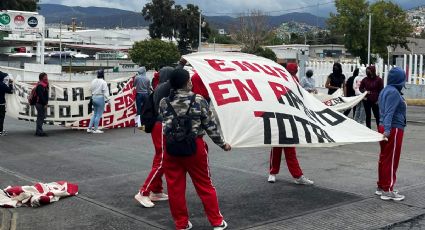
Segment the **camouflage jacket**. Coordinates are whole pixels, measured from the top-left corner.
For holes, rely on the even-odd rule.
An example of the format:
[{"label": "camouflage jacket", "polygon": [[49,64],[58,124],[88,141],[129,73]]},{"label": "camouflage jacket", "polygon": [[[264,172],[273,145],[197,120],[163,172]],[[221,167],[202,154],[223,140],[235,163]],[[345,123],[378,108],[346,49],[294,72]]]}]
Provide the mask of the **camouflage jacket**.
[{"label": "camouflage jacket", "polygon": [[[217,126],[214,115],[210,109],[208,104],[206,100],[200,95],[196,95],[195,100],[189,113],[189,115],[193,117],[192,124],[192,131],[199,136],[203,136],[206,132],[211,139],[212,139],[214,143],[221,147],[224,147],[225,143],[223,138],[220,133]],[[178,115],[182,115],[186,113],[189,107],[190,101],[194,93],[186,90],[177,90],[174,96],[174,99],[170,103],[175,111]],[[168,108],[168,106],[166,102],[166,98],[163,98],[160,103],[159,107],[159,112],[163,119],[163,133],[166,134],[171,128],[171,124],[174,117],[172,113]]]}]

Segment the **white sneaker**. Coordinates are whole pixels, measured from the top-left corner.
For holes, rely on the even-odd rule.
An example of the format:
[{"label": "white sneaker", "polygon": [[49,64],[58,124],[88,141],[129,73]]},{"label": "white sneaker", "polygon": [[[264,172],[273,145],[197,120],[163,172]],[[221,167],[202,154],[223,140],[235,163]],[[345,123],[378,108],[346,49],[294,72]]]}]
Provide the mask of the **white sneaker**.
[{"label": "white sneaker", "polygon": [[275,183],[276,179],[276,175],[274,174],[270,174],[268,178],[268,182],[271,183]]},{"label": "white sneaker", "polygon": [[150,208],[154,207],[155,204],[152,202],[148,196],[143,196],[139,193],[137,193],[134,198],[143,206],[146,208]]},{"label": "white sneaker", "polygon": [[86,129],[87,133],[93,133],[93,129],[87,129],[87,131]]},{"label": "white sneaker", "polygon": [[164,201],[168,200],[168,195],[164,193],[155,193],[151,192],[149,196],[150,200],[153,201]]},{"label": "white sneaker", "polygon": [[294,180],[295,185],[296,184],[305,185],[313,185],[314,183],[315,182],[311,180],[303,175],[302,176]]},{"label": "white sneaker", "polygon": [[405,196],[403,195],[397,193],[399,192],[391,191],[389,192],[382,192],[382,195],[379,197],[383,200],[386,200],[401,201],[405,199]]},{"label": "white sneaker", "polygon": [[193,226],[191,222],[189,220],[187,226],[187,227],[183,229],[177,229],[180,230],[189,230],[193,228]]},{"label": "white sneaker", "polygon": [[7,136],[8,132],[6,130],[2,130],[4,131],[0,132],[0,136]]},{"label": "white sneaker", "polygon": [[94,134],[103,134],[104,132],[104,131],[97,129],[99,130],[95,130],[91,132]]},{"label": "white sneaker", "polygon": [[228,226],[226,222],[226,221],[223,220],[222,224],[219,226],[217,226],[213,227],[213,230],[223,230],[227,228]]},{"label": "white sneaker", "polygon": [[375,195],[380,196],[381,196],[384,191],[380,188],[378,186],[375,192]]}]

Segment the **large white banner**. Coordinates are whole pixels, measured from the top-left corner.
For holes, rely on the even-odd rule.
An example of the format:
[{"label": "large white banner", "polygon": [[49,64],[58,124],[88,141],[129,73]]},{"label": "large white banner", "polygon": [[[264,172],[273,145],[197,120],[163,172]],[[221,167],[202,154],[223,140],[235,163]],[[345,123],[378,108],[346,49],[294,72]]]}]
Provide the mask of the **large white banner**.
[{"label": "large white banner", "polygon": [[[49,95],[49,103],[47,107],[46,123],[54,125],[58,125],[80,129],[83,129],[88,127],[92,113],[92,109],[89,105],[91,95],[90,90],[91,81],[85,82],[50,82]],[[134,96],[133,78],[122,78],[107,82],[110,92],[110,102],[106,104],[104,113],[99,125],[104,128],[135,127],[134,118],[136,114],[136,110]],[[6,95],[7,105],[7,115],[20,120],[36,121],[36,110],[34,106],[30,106],[28,102],[28,96],[35,84],[16,81],[14,83],[14,94]]]},{"label": "large white banner", "polygon": [[335,92],[335,93],[331,95],[319,93],[317,94],[313,94],[316,98],[322,102],[327,106],[330,107],[335,110],[338,111],[342,112],[355,106],[363,100],[367,94],[366,92],[360,95],[352,97],[344,97],[341,89],[340,89]]},{"label": "large white banner", "polygon": [[225,140],[233,147],[289,146],[320,147],[359,142],[375,142],[383,140],[382,135],[363,126],[330,108],[303,89],[282,66],[268,59],[241,53],[195,53],[183,57],[194,67],[199,74],[206,86],[210,95],[218,117]]}]

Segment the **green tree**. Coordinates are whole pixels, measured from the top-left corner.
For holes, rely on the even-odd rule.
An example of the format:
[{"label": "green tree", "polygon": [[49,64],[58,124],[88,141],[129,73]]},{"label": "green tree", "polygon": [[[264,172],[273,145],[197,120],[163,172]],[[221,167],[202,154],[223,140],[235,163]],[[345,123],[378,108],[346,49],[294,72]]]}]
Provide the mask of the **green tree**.
[{"label": "green tree", "polygon": [[174,32],[173,34],[175,16],[173,7],[175,3],[173,0],[152,0],[152,2],[147,3],[144,7],[142,11],[142,16],[143,14],[145,20],[151,23],[149,26],[149,31],[150,37],[154,39],[157,38],[161,39],[163,37],[169,38],[170,40],[173,38]]},{"label": "green tree", "polygon": [[363,63],[367,63],[368,31],[368,14],[372,13],[372,25],[371,52],[377,54],[385,58],[387,54],[387,46],[399,46],[407,48],[407,37],[412,33],[412,28],[407,19],[407,14],[396,4],[390,1],[379,0],[370,5],[364,0],[335,0],[337,12],[336,14],[331,13],[331,18],[327,21],[332,34],[340,37],[344,37],[344,44],[348,51],[354,55],[359,56]]},{"label": "green tree", "polygon": [[216,29],[212,29],[208,39],[207,41],[210,43],[215,43],[213,42],[220,44],[236,44],[236,40],[235,42],[230,35],[223,35],[219,34],[217,30]]},{"label": "green tree", "polygon": [[170,42],[161,41],[160,39],[154,39],[150,40],[135,42],[132,48],[129,52],[130,57],[133,62],[145,67],[150,70],[153,69],[158,68],[165,65],[171,65],[177,62],[180,58],[180,54],[176,45]]},{"label": "green tree", "polygon": [[[199,44],[199,19],[200,12],[199,7],[192,4],[188,4],[185,8],[179,5],[176,6],[174,10],[175,24],[175,36],[178,42],[178,46],[180,51],[184,54],[191,50],[198,48]],[[203,17],[202,19],[202,38],[208,39],[211,32],[208,24]]]},{"label": "green tree", "polygon": [[25,11],[29,11],[34,12],[38,10],[38,6],[37,5],[39,1],[40,0],[1,0],[0,3],[0,10],[12,10]]}]

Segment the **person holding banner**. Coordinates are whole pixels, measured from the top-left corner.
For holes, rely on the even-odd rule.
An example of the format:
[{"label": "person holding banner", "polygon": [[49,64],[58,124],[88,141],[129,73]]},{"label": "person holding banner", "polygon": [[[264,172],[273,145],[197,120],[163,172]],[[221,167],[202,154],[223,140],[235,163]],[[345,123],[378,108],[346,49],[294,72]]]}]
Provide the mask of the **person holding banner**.
[{"label": "person holding banner", "polygon": [[6,105],[5,94],[12,94],[13,92],[13,82],[8,76],[8,74],[0,71],[0,136],[6,136],[8,131],[4,130],[4,122],[6,111]]},{"label": "person holding banner", "polygon": [[404,128],[406,127],[406,103],[402,95],[401,91],[405,84],[406,74],[400,67],[394,67],[389,72],[387,85],[379,95],[378,100],[380,111],[380,117],[378,131],[385,136],[385,140],[380,142],[380,146],[381,150],[379,158],[378,171],[378,178],[376,195],[379,195],[382,200],[389,200],[400,201],[406,197],[400,194],[394,190],[394,185],[396,181],[396,173],[398,168],[404,132]]},{"label": "person holding banner", "polygon": [[383,80],[376,74],[376,70],[375,66],[369,66],[366,70],[367,77],[363,79],[359,88],[362,93],[367,92],[366,98],[363,102],[366,115],[366,126],[371,129],[371,111],[372,111],[376,120],[377,126],[379,126],[380,115],[378,102],[378,98],[381,91],[384,87]]},{"label": "person holding banner", "polygon": [[328,88],[328,95],[331,95],[339,89],[345,89],[345,76],[342,72],[342,65],[339,63],[334,63],[333,67],[333,71],[328,77],[326,82],[325,87]]},{"label": "person holding banner", "polygon": [[[206,132],[213,141],[216,144],[226,151],[231,151],[230,145],[225,142],[218,129],[214,116],[205,99],[201,96],[191,92],[192,86],[189,74],[185,69],[177,69],[172,72],[170,79],[170,85],[172,88],[172,92],[169,97],[161,100],[160,105],[160,113],[163,118],[163,130],[165,142],[164,147],[164,171],[168,187],[170,209],[175,223],[176,229],[191,229],[192,225],[190,221],[185,199],[186,187],[186,176],[188,173],[191,178],[198,195],[202,202],[208,219],[214,230],[223,230],[227,228],[227,224],[220,212],[216,191],[212,183],[210,175],[208,159],[208,147],[203,138]],[[177,143],[173,137],[178,133],[173,133],[182,128],[176,129],[176,121],[180,121],[190,116],[190,127],[185,126],[190,133],[183,141]],[[181,152],[177,152],[169,146],[180,146],[188,142],[192,143],[196,145],[188,145],[191,149],[184,149],[185,153]]]},{"label": "person holding banner", "polygon": [[[281,159],[282,155],[282,151],[284,152],[287,165],[288,169],[290,173],[294,179],[294,183],[302,185],[313,185],[314,181],[310,180],[310,179],[304,176],[299,164],[298,160],[296,156],[296,147],[272,147],[270,155],[270,162],[269,166],[270,168],[269,173],[268,182],[275,183],[276,179],[276,175],[279,173],[280,169]],[[296,63],[288,63],[286,67],[287,70],[291,75],[296,82],[300,82],[299,81],[296,75],[298,71],[298,67]]]},{"label": "person holding banner", "polygon": [[45,121],[48,102],[49,100],[49,86],[48,75],[44,72],[39,74],[39,82],[37,83],[36,90],[37,101],[36,102],[35,107],[37,111],[36,131],[35,135],[41,137],[46,137],[47,135],[43,130],[43,125]]},{"label": "person holding banner", "polygon": [[104,132],[98,128],[100,120],[102,118],[105,107],[106,102],[109,101],[109,90],[106,82],[104,79],[104,71],[100,69],[97,73],[97,78],[92,81],[90,90],[92,94],[93,107],[94,107],[93,111],[93,115],[90,120],[89,127],[88,125],[87,133],[89,133],[100,134]]}]

